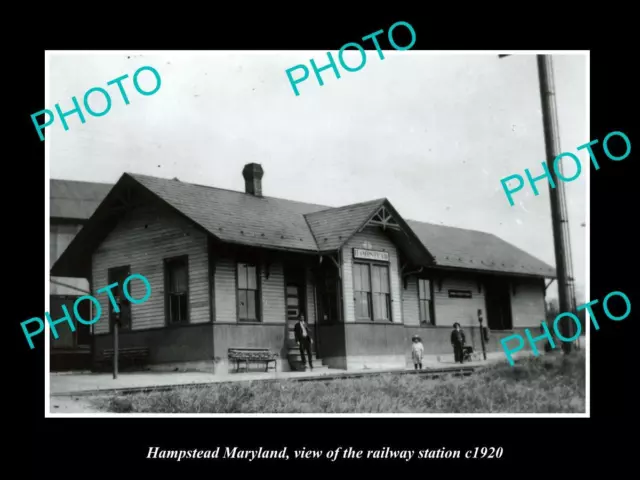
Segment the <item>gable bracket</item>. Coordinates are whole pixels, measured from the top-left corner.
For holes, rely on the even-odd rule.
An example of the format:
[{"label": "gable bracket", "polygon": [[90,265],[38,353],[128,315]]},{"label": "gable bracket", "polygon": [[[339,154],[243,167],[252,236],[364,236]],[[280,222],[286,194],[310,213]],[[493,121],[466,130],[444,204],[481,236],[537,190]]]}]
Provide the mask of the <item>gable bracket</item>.
[{"label": "gable bracket", "polygon": [[337,269],[339,278],[342,278],[340,264],[333,256],[329,255],[326,256],[333,262]]},{"label": "gable bracket", "polygon": [[392,215],[388,212],[383,205],[359,231],[363,229],[368,226],[375,226],[380,227],[384,230],[388,229],[401,230],[400,226],[394,219]]}]

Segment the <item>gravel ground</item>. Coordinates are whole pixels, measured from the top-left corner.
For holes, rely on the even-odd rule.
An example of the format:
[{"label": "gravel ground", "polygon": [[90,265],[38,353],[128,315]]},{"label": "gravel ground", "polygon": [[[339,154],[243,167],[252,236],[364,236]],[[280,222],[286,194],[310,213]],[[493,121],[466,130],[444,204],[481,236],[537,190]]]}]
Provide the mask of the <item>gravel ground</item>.
[{"label": "gravel ground", "polygon": [[65,414],[70,413],[105,413],[104,410],[99,410],[89,401],[89,397],[65,396],[52,396],[50,399],[50,412],[53,414],[61,413]]}]

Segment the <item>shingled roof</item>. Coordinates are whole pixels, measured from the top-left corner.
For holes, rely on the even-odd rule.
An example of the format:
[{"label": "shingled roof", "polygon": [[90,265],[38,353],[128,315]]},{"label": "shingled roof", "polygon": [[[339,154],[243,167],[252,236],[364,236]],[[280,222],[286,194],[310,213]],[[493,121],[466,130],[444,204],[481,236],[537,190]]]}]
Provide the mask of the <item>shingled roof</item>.
[{"label": "shingled roof", "polygon": [[271,247],[305,251],[317,251],[317,244],[304,218],[304,214],[328,207],[307,204],[270,197],[260,197],[240,192],[190,184],[175,180],[169,180],[143,175],[131,174],[132,178],[216,237],[225,242],[236,243],[258,247]]},{"label": "shingled roof", "polygon": [[309,227],[313,233],[320,251],[331,251],[339,248],[343,243],[345,238],[351,237],[382,205],[386,199],[378,199],[372,201],[349,205],[336,208],[328,208],[319,212],[309,213],[305,215]]},{"label": "shingled roof", "polygon": [[[241,192],[142,175],[125,173],[117,183],[125,181],[143,188],[215,237],[225,242],[251,246],[314,253],[320,253],[337,250],[384,204],[394,211],[387,199],[381,199],[340,207],[330,207],[270,197],[261,197]],[[435,257],[435,265],[450,268],[489,271],[551,278],[555,277],[554,269],[526,252],[489,233],[444,226],[398,218],[405,230],[409,230],[409,244],[415,239],[421,249]],[[73,241],[67,251],[73,255]]]},{"label": "shingled roof", "polygon": [[555,269],[530,254],[492,234],[485,232],[407,220],[407,222],[424,244],[428,246],[431,252],[435,257],[437,265],[446,267],[530,275],[551,278],[556,278]]},{"label": "shingled roof", "polygon": [[99,205],[113,186],[112,184],[68,180],[50,179],[50,218],[69,219],[83,221],[89,219]]}]

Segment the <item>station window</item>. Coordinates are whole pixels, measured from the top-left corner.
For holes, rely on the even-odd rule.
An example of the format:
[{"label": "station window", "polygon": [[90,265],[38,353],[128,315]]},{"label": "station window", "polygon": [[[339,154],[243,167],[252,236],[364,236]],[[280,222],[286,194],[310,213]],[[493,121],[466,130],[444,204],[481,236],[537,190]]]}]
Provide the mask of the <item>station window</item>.
[{"label": "station window", "polygon": [[389,267],[385,265],[381,265],[364,263],[354,263],[354,295],[356,319],[360,320],[383,321],[391,321],[391,301],[389,279]]},{"label": "station window", "polygon": [[259,310],[259,275],[258,266],[254,263],[245,263],[241,262],[237,264],[237,288],[238,310],[238,321],[256,322],[260,321]]},{"label": "station window", "polygon": [[188,280],[188,260],[187,256],[182,256],[165,259],[165,296],[168,324],[173,324],[188,323],[189,319],[189,309],[188,305],[189,301]]},{"label": "station window", "polygon": [[435,325],[434,311],[433,306],[433,295],[432,282],[428,279],[418,279],[419,310],[420,324]]}]

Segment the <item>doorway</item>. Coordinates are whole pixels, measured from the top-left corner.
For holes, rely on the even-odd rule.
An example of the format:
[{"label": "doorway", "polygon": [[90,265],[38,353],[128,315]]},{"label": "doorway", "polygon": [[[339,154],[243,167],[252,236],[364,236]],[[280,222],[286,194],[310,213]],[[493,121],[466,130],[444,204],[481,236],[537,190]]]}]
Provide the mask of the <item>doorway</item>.
[{"label": "doorway", "polygon": [[110,332],[113,332],[114,321],[118,321],[119,330],[131,330],[131,304],[124,295],[123,286],[124,282],[130,275],[130,270],[129,266],[125,266],[108,269],[108,281],[109,285],[117,282],[117,286],[112,289],[111,291],[120,312],[115,312],[113,303],[109,300],[109,324]]},{"label": "doorway", "polygon": [[304,268],[294,267],[287,267],[284,272],[285,276],[285,289],[287,316],[287,320],[297,320],[300,314],[304,314],[307,321],[309,320],[306,314],[306,305],[304,292],[306,287],[305,270]]},{"label": "doorway", "polygon": [[285,294],[287,322],[287,338],[289,339],[288,346],[292,348],[296,346],[294,331],[295,324],[302,313],[307,321],[309,320],[306,309],[305,292],[306,287],[305,270],[304,268],[290,266],[285,268]]},{"label": "doorway", "polygon": [[487,325],[490,330],[512,330],[513,326],[512,317],[510,283],[508,280],[497,277],[495,278],[489,278],[485,279],[485,296],[487,316]]}]

